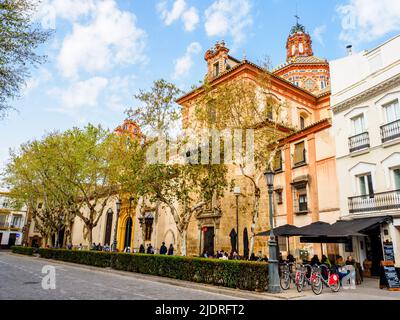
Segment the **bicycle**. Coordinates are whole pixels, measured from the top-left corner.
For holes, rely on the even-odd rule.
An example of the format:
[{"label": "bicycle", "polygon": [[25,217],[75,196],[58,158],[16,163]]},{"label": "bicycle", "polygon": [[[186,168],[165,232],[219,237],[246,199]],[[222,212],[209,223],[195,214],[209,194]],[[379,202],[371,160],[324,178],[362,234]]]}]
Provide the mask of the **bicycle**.
[{"label": "bicycle", "polygon": [[[335,272],[331,272],[331,270],[327,265],[323,264],[317,267],[318,271],[316,275],[317,278],[313,281],[312,282],[312,291],[317,295],[321,294],[322,291],[324,286],[328,287],[329,288],[334,292],[338,292],[340,288],[340,282],[339,275]],[[321,271],[325,269],[327,272],[326,280]]]},{"label": "bicycle", "polygon": [[296,286],[297,291],[300,292],[304,289],[304,285],[307,285],[312,286],[314,281],[318,281],[317,275],[318,273],[318,269],[316,265],[312,266],[309,264],[302,264],[298,270],[297,268],[295,280]]},{"label": "bicycle", "polygon": [[295,283],[295,274],[292,270],[292,267],[296,264],[292,262],[289,262],[291,263],[285,262],[281,264],[281,268],[280,285],[283,290],[288,290],[290,287],[291,282]]}]

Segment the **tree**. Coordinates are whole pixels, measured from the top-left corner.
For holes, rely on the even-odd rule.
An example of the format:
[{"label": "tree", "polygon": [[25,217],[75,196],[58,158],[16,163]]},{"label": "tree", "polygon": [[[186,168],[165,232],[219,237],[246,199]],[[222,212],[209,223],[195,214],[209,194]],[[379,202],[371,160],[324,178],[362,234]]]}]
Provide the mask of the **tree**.
[{"label": "tree", "polygon": [[[223,189],[227,186],[225,165],[214,164],[191,164],[186,161],[185,156],[188,151],[185,145],[187,139],[183,138],[179,141],[171,139],[172,134],[181,115],[175,102],[181,92],[175,85],[164,80],[159,80],[154,82],[153,88],[147,92],[141,90],[139,95],[134,96],[144,104],[135,110],[129,109],[127,113],[133,121],[148,128],[148,135],[159,136],[160,140],[153,139],[147,142],[145,146],[146,153],[158,143],[177,144],[177,154],[166,154],[165,161],[157,161],[153,163],[147,161],[141,174],[140,183],[135,182],[138,192],[143,198],[141,202],[143,205],[147,201],[154,204],[158,207],[162,204],[169,208],[174,219],[179,235],[179,245],[181,254],[186,256],[186,246],[187,230],[190,220],[194,213],[203,209],[207,204],[211,204],[214,197],[221,197]],[[169,149],[165,146],[165,150]]]},{"label": "tree", "polygon": [[[129,146],[125,137],[120,137],[100,127],[89,125],[83,129],[74,128],[61,133],[56,132],[48,135],[41,141],[36,141],[23,145],[18,153],[14,152],[5,172],[5,183],[10,186],[15,198],[23,199],[33,210],[33,215],[38,217],[39,225],[43,225],[43,232],[47,234],[59,230],[62,226],[66,227],[69,244],[74,218],[79,217],[84,223],[89,244],[92,244],[92,231],[97,225],[104,212],[109,200],[117,196],[120,189],[121,175],[123,173],[124,151]],[[39,210],[36,205],[40,202],[44,203],[43,209]]]},{"label": "tree", "polygon": [[134,108],[130,108],[125,111],[129,118],[136,122],[147,136],[152,135],[162,135],[166,137],[170,136],[171,132],[174,128],[174,125],[180,117],[179,108],[175,102],[178,97],[182,92],[179,88],[163,79],[155,80],[150,91],[140,90],[138,94],[134,95],[134,98],[140,101],[143,104]]},{"label": "tree", "polygon": [[11,159],[6,168],[5,173],[5,183],[11,187],[11,195],[15,203],[25,203],[34,221],[36,227],[45,239],[47,244],[52,245],[51,241],[52,235],[55,235],[55,240],[58,245],[58,233],[68,220],[69,216],[67,212],[66,201],[64,195],[61,191],[62,187],[58,179],[58,173],[54,169],[54,152],[51,151],[51,141],[56,137],[52,134],[42,141],[33,141],[22,145],[19,153],[15,152],[11,152]]},{"label": "tree", "polygon": [[121,155],[126,144],[120,141],[126,141],[124,137],[118,136],[104,129],[100,126],[96,127],[90,124],[83,129],[74,128],[63,133],[60,140],[59,149],[59,155],[56,167],[60,175],[60,178],[67,183],[69,189],[64,190],[71,200],[69,204],[71,209],[84,223],[86,230],[86,235],[90,245],[92,242],[92,232],[99,222],[109,201],[116,197],[120,191],[120,176],[123,169],[123,163]]},{"label": "tree", "polygon": [[246,155],[246,148],[242,148],[235,158],[233,164],[240,168],[241,174],[252,185],[252,214],[250,248],[250,256],[253,251],[257,225],[259,216],[261,192],[260,185],[264,171],[268,168],[273,169],[273,163],[276,158],[279,145],[278,141],[289,132],[293,132],[287,125],[287,107],[285,103],[281,103],[272,92],[270,75],[265,64],[263,69],[259,71],[258,75],[251,78],[240,77],[215,86],[209,84],[206,78],[202,87],[198,89],[199,93],[196,103],[195,117],[191,120],[189,125],[195,129],[204,128],[209,128],[221,130],[243,130],[243,146],[247,143],[245,137],[251,129],[254,134],[253,143],[254,160],[249,164]]},{"label": "tree", "polygon": [[38,46],[46,41],[52,32],[42,30],[36,23],[32,22],[32,17],[37,5],[34,1],[28,0],[0,0],[0,115],[3,115],[6,109],[10,108],[9,100],[18,97],[22,86],[29,75],[29,66],[35,66],[44,62],[45,57],[34,52]]}]

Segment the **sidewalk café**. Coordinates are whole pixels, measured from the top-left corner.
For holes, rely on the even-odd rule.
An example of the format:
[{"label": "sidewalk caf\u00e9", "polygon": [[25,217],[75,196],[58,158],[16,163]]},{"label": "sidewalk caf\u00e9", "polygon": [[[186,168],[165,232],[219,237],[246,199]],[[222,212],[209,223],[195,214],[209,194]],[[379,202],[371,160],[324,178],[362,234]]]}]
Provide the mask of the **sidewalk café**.
[{"label": "sidewalk caf\u00e9", "polygon": [[[310,255],[318,254],[320,259],[323,254],[327,256],[331,262],[336,262],[336,259],[340,256],[344,258],[351,256],[355,259],[358,265],[366,277],[379,276],[381,261],[388,260],[394,260],[394,253],[391,257],[387,257],[384,253],[384,248],[391,243],[391,239],[385,238],[382,232],[392,220],[392,216],[384,216],[380,217],[373,217],[348,220],[340,220],[332,224],[324,222],[318,221],[302,227],[298,227],[287,224],[273,229],[275,234],[278,238],[285,237],[287,254],[294,253],[297,259],[301,261],[309,261]],[[308,250],[306,254],[303,254],[304,250],[298,248],[305,248],[308,244],[312,245],[311,254]],[[257,236],[269,236],[269,230],[257,234]],[[289,237],[299,237],[295,241],[289,242]],[[288,248],[290,243],[292,243],[292,249]],[[277,242],[282,243],[282,239]]]}]

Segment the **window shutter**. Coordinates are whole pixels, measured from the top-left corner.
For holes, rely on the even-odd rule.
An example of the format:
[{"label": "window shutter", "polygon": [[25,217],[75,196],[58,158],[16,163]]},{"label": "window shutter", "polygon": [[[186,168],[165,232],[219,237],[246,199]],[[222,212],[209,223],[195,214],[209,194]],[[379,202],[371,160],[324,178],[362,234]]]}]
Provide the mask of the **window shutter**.
[{"label": "window shutter", "polygon": [[294,164],[298,164],[302,162],[304,162],[304,142],[302,142],[295,145],[294,156]]},{"label": "window shutter", "polygon": [[277,151],[277,153],[275,155],[273,165],[274,170],[281,170],[282,168],[282,162],[281,155],[281,151]]}]

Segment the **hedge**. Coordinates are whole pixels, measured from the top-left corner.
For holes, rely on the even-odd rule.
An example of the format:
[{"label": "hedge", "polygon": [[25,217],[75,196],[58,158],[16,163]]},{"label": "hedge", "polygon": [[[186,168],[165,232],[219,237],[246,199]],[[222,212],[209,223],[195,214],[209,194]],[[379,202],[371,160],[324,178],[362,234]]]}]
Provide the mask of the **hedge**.
[{"label": "hedge", "polygon": [[18,246],[12,246],[11,248],[13,253],[28,255],[33,255],[33,249],[32,247]]},{"label": "hedge", "polygon": [[189,281],[216,285],[247,290],[265,290],[268,282],[268,268],[266,263],[232,260],[226,260],[195,258],[175,256],[121,253],[54,249],[39,249],[40,257],[100,267],[109,267],[118,270],[140,273]]}]

